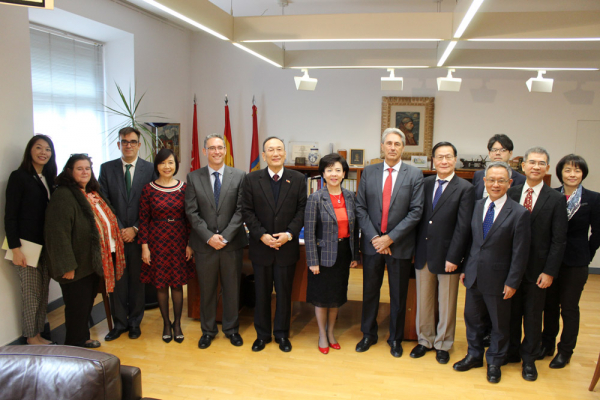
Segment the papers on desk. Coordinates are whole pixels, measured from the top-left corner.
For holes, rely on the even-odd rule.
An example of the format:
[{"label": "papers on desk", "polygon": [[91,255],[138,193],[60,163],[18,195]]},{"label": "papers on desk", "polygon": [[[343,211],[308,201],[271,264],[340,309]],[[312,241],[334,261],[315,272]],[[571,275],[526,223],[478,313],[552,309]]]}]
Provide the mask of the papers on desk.
[{"label": "papers on desk", "polygon": [[[28,266],[37,267],[43,246],[20,238],[21,244],[21,251],[24,255],[27,261]],[[5,259],[13,261],[13,251],[9,249],[6,237],[2,245],[2,249],[6,251]]]}]

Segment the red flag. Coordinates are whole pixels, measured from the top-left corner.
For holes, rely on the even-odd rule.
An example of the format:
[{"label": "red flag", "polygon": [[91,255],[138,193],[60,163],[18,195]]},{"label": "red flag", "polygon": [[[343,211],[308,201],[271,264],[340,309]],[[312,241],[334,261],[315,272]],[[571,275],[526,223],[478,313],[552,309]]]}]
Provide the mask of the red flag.
[{"label": "red flag", "polygon": [[197,114],[196,97],[194,97],[194,108],[193,119],[192,146],[191,161],[191,165],[190,172],[198,169],[201,167],[200,162],[200,158],[198,142]]},{"label": "red flag", "polygon": [[232,139],[229,114],[229,109],[226,100],[225,111],[225,124],[224,135],[226,147],[227,152],[225,158],[224,163],[230,167],[234,167],[234,158],[232,144]]},{"label": "red flag", "polygon": [[250,172],[260,170],[259,153],[258,135],[257,112],[257,108],[254,104],[252,107],[253,130],[252,135],[251,156],[250,163]]}]

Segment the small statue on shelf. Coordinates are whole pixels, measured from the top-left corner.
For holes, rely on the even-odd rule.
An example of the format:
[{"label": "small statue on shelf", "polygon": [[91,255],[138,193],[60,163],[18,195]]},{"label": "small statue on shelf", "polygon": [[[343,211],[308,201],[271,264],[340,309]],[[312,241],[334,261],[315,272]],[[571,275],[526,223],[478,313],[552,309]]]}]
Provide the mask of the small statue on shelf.
[{"label": "small statue on shelf", "polygon": [[468,169],[483,169],[486,167],[487,161],[487,156],[481,156],[480,154],[480,160],[471,159],[471,160],[460,159],[463,165],[463,168]]}]

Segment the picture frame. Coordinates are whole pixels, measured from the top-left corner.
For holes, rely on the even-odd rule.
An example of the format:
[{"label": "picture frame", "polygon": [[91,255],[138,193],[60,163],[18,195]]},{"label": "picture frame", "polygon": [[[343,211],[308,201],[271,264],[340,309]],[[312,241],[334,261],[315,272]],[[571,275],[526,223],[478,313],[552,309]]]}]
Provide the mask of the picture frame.
[{"label": "picture frame", "polygon": [[153,125],[153,131],[156,137],[157,142],[155,146],[155,155],[163,148],[167,148],[173,151],[179,162],[181,162],[181,136],[180,123],[157,123]]},{"label": "picture frame", "polygon": [[34,8],[47,9],[54,9],[54,0],[0,0],[0,4],[5,4],[21,6]]},{"label": "picture frame", "polygon": [[427,156],[411,156],[411,164],[416,167],[420,169],[426,169],[428,166],[428,161]]},{"label": "picture frame", "polygon": [[381,130],[381,136],[386,129],[391,127],[400,129],[405,135],[406,139],[406,144],[402,155],[402,159],[410,161],[412,156],[426,156],[430,161],[433,144],[433,129],[435,97],[383,97],[382,99]]},{"label": "picture frame", "polygon": [[364,159],[364,149],[352,149],[348,150],[350,151],[349,165],[353,167],[364,167],[365,160]]},{"label": "picture frame", "polygon": [[290,165],[294,165],[297,158],[305,158],[305,163],[309,158],[309,154],[312,148],[318,148],[318,142],[302,141],[289,141],[286,147],[286,151],[287,155],[286,164]]}]

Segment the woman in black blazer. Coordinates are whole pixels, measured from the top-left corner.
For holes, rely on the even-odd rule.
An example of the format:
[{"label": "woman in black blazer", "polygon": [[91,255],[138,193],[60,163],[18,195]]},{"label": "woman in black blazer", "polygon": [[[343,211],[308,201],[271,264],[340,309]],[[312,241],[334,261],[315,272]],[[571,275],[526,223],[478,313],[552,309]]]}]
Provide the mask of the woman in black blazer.
[{"label": "woman in black blazer", "polygon": [[308,199],[305,211],[305,243],[307,264],[311,272],[308,273],[306,301],[315,305],[315,312],[319,329],[319,340],[318,347],[322,354],[328,354],[330,347],[339,350],[340,346],[334,336],[334,327],[339,307],[347,301],[347,295],[349,275],[349,267],[356,267],[358,258],[358,229],[356,217],[355,193],[341,187],[342,180],[349,169],[346,159],[335,153],[323,156],[319,164],[319,171],[328,186],[312,194]]},{"label": "woman in black blazer", "polygon": [[49,284],[49,276],[45,261],[41,255],[37,266],[28,266],[28,261],[21,251],[21,239],[42,245],[45,243],[43,234],[46,208],[54,186],[57,170],[54,146],[51,139],[44,135],[35,135],[27,144],[20,167],[11,173],[6,189],[5,228],[8,247],[13,251],[13,263],[17,268],[21,283],[22,305],[22,335],[27,339],[27,344],[50,344],[53,343],[41,337],[40,333],[43,332],[46,318]]},{"label": "woman in black blazer", "polygon": [[[567,235],[567,244],[559,273],[551,286],[547,290],[544,314],[544,326],[540,359],[554,353],[556,337],[559,331],[559,319],[562,314],[563,328],[557,354],[551,362],[549,367],[556,369],[565,367],[569,362],[577,341],[580,320],[579,303],[583,289],[588,277],[589,270],[588,266],[600,245],[600,194],[586,189],[581,184],[588,174],[588,166],[583,158],[570,153],[559,161],[556,168],[556,174],[563,186],[556,189],[567,196],[567,210],[569,219]],[[592,232],[589,237],[590,225]]]}]

